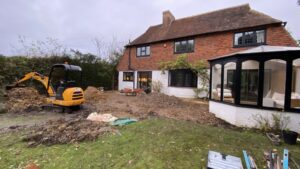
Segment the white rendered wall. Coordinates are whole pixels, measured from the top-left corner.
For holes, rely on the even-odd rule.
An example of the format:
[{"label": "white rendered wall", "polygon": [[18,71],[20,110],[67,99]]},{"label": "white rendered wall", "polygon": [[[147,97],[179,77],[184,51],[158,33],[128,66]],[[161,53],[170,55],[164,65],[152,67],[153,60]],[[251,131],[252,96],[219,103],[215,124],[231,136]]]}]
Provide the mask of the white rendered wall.
[{"label": "white rendered wall", "polygon": [[[123,81],[123,71],[119,71],[118,82],[119,82],[118,85],[118,90],[121,90],[125,88],[129,88],[132,89],[133,87],[134,82],[133,84],[133,82]],[[134,79],[136,79],[136,75],[135,74]]]},{"label": "white rendered wall", "polygon": [[[160,81],[162,84],[162,93],[172,96],[180,97],[185,98],[194,98],[195,96],[194,88],[186,87],[173,87],[169,86],[169,72],[167,71],[164,72],[157,70],[153,71],[152,72],[152,81]],[[118,90],[121,90],[125,88],[130,88],[132,89],[134,84],[134,88],[137,88],[137,75],[138,71],[134,71],[134,82],[131,82],[123,81],[123,71],[119,71],[119,76],[118,78],[119,82],[118,86]],[[199,95],[199,97],[204,97],[208,94],[205,92],[201,92]],[[198,76],[198,82],[197,86],[199,87],[203,85],[201,85],[201,80]]]},{"label": "white rendered wall", "polygon": [[[209,104],[209,110],[210,112],[215,114],[216,116],[217,117],[222,119],[226,121],[231,124],[241,127],[258,127],[257,121],[255,121],[255,117],[260,116],[267,118],[271,121],[272,121],[272,114],[276,113],[280,113],[277,111],[269,110],[265,110],[253,108],[249,108],[237,107],[233,105],[230,105],[212,101],[210,101]],[[296,113],[284,112],[283,116],[288,117],[290,117],[290,121],[288,124],[287,128],[288,128],[293,131],[300,133],[300,113]]]},{"label": "white rendered wall", "polygon": [[[194,88],[188,87],[173,87],[169,86],[169,72],[167,71],[166,70],[163,74],[162,71],[152,71],[152,81],[160,81],[162,84],[162,93],[172,96],[180,97],[185,98],[194,98],[195,96]],[[198,95],[201,97],[205,97],[207,93],[203,92]],[[201,80],[198,76],[198,87],[201,86]]]}]

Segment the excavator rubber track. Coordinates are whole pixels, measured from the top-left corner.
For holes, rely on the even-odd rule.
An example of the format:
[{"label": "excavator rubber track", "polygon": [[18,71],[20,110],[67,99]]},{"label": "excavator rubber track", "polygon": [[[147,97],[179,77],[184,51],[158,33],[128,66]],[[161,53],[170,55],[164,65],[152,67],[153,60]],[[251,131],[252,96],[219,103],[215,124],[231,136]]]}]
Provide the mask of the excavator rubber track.
[{"label": "excavator rubber track", "polygon": [[46,105],[42,105],[42,109],[46,111],[53,111],[57,110],[57,112],[62,113],[72,113],[72,109],[70,107],[56,106],[58,105],[48,104],[44,104]]}]

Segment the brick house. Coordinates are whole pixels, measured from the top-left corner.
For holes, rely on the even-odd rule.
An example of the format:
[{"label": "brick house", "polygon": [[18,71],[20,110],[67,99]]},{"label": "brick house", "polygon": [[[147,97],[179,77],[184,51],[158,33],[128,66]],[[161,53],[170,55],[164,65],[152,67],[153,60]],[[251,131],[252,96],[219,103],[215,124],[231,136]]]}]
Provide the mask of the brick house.
[{"label": "brick house", "polygon": [[219,10],[202,14],[179,19],[175,19],[170,11],[163,11],[162,24],[151,26],[140,36],[126,46],[124,54],[119,63],[117,68],[119,72],[119,90],[126,88],[136,88],[151,89],[151,81],[160,81],[162,84],[162,92],[169,95],[173,95],[179,97],[192,98],[195,94],[193,89],[199,87],[200,81],[196,74],[189,70],[175,70],[162,72],[159,68],[159,63],[165,61],[175,60],[178,55],[186,54],[189,62],[193,63],[201,59],[209,60],[221,56],[230,54],[262,45],[279,46],[297,46],[296,42],[290,35],[285,28],[286,22],[284,22],[252,9],[248,4]]}]

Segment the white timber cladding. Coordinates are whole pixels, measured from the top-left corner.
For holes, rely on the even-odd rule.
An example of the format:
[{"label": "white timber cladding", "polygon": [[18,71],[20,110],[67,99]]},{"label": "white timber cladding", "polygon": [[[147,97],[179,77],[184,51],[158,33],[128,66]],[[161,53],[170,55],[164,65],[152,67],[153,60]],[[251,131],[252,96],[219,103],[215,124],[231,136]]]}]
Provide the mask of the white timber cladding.
[{"label": "white timber cladding", "polygon": [[[195,97],[195,93],[194,89],[196,88],[184,87],[175,87],[169,86],[169,72],[167,71],[163,72],[159,70],[155,70],[153,71],[152,72],[152,81],[160,81],[162,84],[162,93],[172,96],[180,97],[185,98],[193,98]],[[134,71],[134,82],[123,81],[123,71],[119,71],[119,88],[117,89],[121,90],[125,88],[130,88],[132,89],[134,84],[134,88],[137,88],[137,75],[138,71]],[[208,93],[204,92],[199,93],[199,97],[206,97]],[[198,77],[198,85],[197,83],[198,88],[202,86],[200,77]]]},{"label": "white timber cladding", "polygon": [[259,128],[258,122],[255,119],[259,116],[269,120],[272,124],[272,114],[276,114],[281,113],[282,117],[289,117],[290,120],[287,126],[287,128],[293,131],[300,133],[300,113],[282,112],[271,110],[264,110],[256,108],[251,108],[239,107],[232,105],[225,104],[213,101],[209,101],[209,110],[210,112],[215,114],[216,116],[217,117],[222,119],[226,121],[231,124],[241,127],[250,127]]}]

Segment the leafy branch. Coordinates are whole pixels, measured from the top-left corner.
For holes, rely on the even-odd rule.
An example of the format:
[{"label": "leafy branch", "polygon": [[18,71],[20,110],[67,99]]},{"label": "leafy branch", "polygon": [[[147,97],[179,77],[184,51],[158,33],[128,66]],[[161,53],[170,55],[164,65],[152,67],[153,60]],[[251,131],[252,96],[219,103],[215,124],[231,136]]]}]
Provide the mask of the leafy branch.
[{"label": "leafy branch", "polygon": [[197,73],[198,77],[200,77],[201,82],[200,84],[200,88],[195,89],[195,93],[199,93],[197,95],[197,97],[200,92],[205,91],[207,92],[208,91],[209,79],[208,68],[207,70],[208,65],[206,61],[202,59],[193,64],[188,61],[187,55],[181,55],[177,56],[176,60],[170,61],[160,62],[159,65],[160,71],[161,69],[163,74],[166,70],[189,69]]}]

